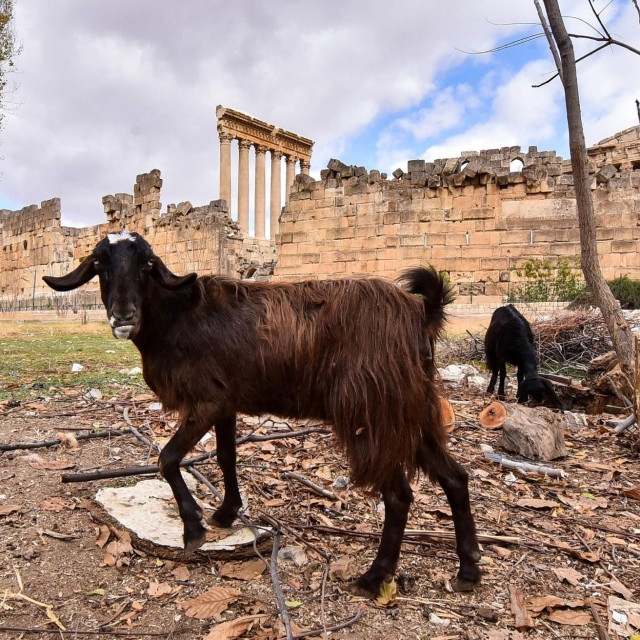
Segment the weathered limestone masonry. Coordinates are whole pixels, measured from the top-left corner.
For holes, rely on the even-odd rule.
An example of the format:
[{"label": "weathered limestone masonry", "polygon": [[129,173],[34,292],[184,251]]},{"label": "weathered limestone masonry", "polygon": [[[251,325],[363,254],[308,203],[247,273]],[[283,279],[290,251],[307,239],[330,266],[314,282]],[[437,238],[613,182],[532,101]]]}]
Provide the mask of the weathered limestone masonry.
[{"label": "weathered limestone masonry", "polygon": [[[551,151],[539,152],[535,146],[524,152],[518,146],[464,153],[460,157],[427,163],[423,160],[409,160],[407,173],[396,169],[393,180],[387,180],[385,174],[331,160],[318,181],[306,175],[297,176],[288,202],[280,219],[280,233],[276,238],[278,253],[275,279],[331,277],[367,274],[396,277],[407,267],[429,263],[449,273],[458,290],[458,302],[500,302],[516,277],[512,269],[528,259],[580,258],[580,247],[571,164]],[[589,149],[597,217],[597,235],[602,269],[607,279],[624,274],[640,278],[640,258],[637,251],[640,234],[640,127],[634,127],[607,139]]]},{"label": "weathered limestone masonry", "polygon": [[[177,273],[195,271],[201,273],[217,273],[242,277],[266,277],[273,273],[275,258],[274,242],[263,238],[249,238],[242,234],[238,224],[228,217],[226,202],[219,200],[204,206],[194,207],[188,202],[168,206],[166,213],[161,214],[160,198],[162,181],[159,169],[137,176],[133,195],[120,193],[102,198],[107,221],[103,224],[80,229],[61,226],[60,200],[56,198],[16,211],[0,210],[0,237],[2,241],[2,253],[0,257],[0,300],[6,308],[13,301],[36,298],[44,293],[48,298],[53,295],[40,278],[43,274],[62,275],[76,267],[106,233],[124,228],[143,234],[170,269]],[[87,291],[97,292],[97,282],[87,284]],[[98,297],[94,293],[85,299],[92,301]]]}]

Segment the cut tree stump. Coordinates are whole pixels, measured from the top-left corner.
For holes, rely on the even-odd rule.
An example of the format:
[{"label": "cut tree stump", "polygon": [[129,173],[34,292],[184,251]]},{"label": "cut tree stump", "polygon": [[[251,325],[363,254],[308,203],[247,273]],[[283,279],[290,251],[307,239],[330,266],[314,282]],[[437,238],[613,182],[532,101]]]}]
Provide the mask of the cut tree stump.
[{"label": "cut tree stump", "polygon": [[544,407],[529,408],[518,404],[506,404],[508,417],[504,420],[501,446],[506,450],[530,459],[543,460],[551,460],[566,456],[567,452],[564,442],[564,431],[566,424],[565,416],[560,412],[556,412]]}]

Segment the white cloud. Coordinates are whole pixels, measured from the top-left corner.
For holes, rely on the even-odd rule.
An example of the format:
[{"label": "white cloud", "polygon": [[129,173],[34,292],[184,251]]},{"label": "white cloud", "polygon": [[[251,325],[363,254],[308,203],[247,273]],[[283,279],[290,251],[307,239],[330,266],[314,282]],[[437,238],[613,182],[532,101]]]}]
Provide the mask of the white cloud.
[{"label": "white cloud", "polygon": [[[442,3],[417,3],[411,0],[354,0],[340,4],[278,0],[231,3],[220,0],[195,0],[173,5],[146,0],[112,0],[108,4],[77,0],[19,0],[16,27],[25,49],[18,61],[20,89],[15,97],[21,104],[17,113],[6,118],[0,137],[0,201],[26,205],[57,196],[62,198],[63,223],[86,224],[104,221],[100,197],[108,193],[131,192],[136,175],[159,167],[164,178],[163,203],[188,199],[198,205],[218,197],[218,144],[214,107],[221,103],[316,140],[312,169],[315,176],[332,155],[357,165],[377,152],[380,170],[390,170],[416,153],[416,139],[426,143],[436,130],[455,133],[440,144],[441,150],[494,146],[513,143],[538,144],[539,137],[550,133],[552,116],[542,98],[525,93],[526,85],[551,66],[548,60],[516,80],[490,74],[493,56],[482,56],[475,62],[478,75],[486,74],[477,94],[466,92],[464,80],[447,90],[446,72],[466,57],[455,49],[489,48],[522,28],[515,23],[535,20],[534,4],[500,0],[460,0],[454,10]],[[353,140],[380,120],[418,109],[378,140],[376,151],[354,148]],[[495,90],[489,121],[460,132],[466,117]],[[618,122],[613,108],[594,120],[593,131],[604,123]],[[437,84],[445,90],[427,110],[420,106]],[[608,97],[616,96],[621,83],[609,79]],[[585,95],[585,104],[593,105],[595,96]],[[624,75],[617,67],[609,74]]]}]

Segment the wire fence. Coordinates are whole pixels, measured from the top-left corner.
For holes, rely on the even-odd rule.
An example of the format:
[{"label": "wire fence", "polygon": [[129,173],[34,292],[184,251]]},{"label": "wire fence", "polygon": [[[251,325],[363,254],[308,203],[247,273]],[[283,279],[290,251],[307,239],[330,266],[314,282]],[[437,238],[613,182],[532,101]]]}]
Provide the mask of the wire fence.
[{"label": "wire fence", "polygon": [[0,298],[0,313],[33,312],[53,311],[60,315],[64,315],[70,312],[77,313],[83,311],[103,308],[98,292],[80,292],[59,293],[46,295],[38,295],[27,298],[22,297]]}]

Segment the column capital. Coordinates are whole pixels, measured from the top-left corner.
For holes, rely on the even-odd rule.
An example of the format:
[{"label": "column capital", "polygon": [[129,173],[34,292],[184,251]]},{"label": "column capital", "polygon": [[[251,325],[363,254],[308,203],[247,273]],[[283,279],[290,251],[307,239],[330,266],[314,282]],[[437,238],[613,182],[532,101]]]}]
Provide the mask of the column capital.
[{"label": "column capital", "polygon": [[254,145],[256,155],[264,155],[268,149],[265,145],[255,144]]},{"label": "column capital", "polygon": [[231,134],[224,132],[218,132],[219,134],[219,139],[221,144],[230,144],[233,137]]},{"label": "column capital", "polygon": [[294,166],[298,159],[296,156],[290,155],[286,155],[286,163],[289,164],[294,164]]},{"label": "column capital", "polygon": [[301,169],[305,170],[303,169],[309,170],[310,168],[310,160],[300,159],[300,163]]},{"label": "column capital", "polygon": [[238,143],[239,149],[246,149],[248,150],[252,144],[249,140],[238,138]]},{"label": "column capital", "polygon": [[272,160],[280,160],[283,154],[281,151],[271,149],[271,156]]}]

